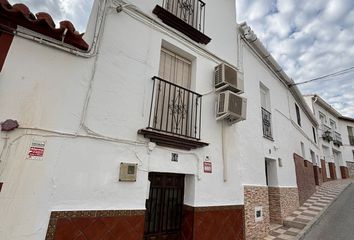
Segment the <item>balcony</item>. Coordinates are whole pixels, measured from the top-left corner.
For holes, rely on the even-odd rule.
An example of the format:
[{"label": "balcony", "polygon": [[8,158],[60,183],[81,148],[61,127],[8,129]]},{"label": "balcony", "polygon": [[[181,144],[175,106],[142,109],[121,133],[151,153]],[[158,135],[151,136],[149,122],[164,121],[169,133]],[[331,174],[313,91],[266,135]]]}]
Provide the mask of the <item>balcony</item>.
[{"label": "balcony", "polygon": [[271,121],[271,113],[265,109],[263,108],[261,108],[262,114],[262,118],[263,132],[263,136],[268,139],[273,140],[272,134]]},{"label": "balcony", "polygon": [[210,38],[204,34],[205,24],[205,9],[206,5],[203,1],[199,0],[162,0],[162,6],[156,5],[153,11],[164,23],[174,28],[183,33],[198,43],[207,44],[210,42]]},{"label": "balcony", "polygon": [[324,124],[322,124],[322,136],[323,140],[328,141],[328,142],[333,141],[333,137],[331,128]]},{"label": "balcony", "polygon": [[141,129],[137,132],[159,145],[164,146],[188,150],[206,146],[209,144],[200,141],[201,135],[201,122],[202,96],[199,94],[158,77],[153,77],[153,88],[149,121],[147,129]]},{"label": "balcony", "polygon": [[333,140],[333,144],[339,147],[343,145],[342,142],[341,134],[337,132],[334,131],[333,134],[334,136]]},{"label": "balcony", "polygon": [[349,144],[352,146],[354,146],[354,136],[349,136]]}]

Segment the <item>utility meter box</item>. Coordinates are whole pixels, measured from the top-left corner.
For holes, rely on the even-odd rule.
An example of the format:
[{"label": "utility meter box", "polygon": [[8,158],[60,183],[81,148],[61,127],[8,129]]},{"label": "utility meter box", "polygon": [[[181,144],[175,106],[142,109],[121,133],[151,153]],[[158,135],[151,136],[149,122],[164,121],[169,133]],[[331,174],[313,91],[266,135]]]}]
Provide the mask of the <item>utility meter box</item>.
[{"label": "utility meter box", "polygon": [[126,182],[135,182],[137,177],[137,169],[138,165],[133,163],[125,163],[121,162],[120,166],[119,181]]}]

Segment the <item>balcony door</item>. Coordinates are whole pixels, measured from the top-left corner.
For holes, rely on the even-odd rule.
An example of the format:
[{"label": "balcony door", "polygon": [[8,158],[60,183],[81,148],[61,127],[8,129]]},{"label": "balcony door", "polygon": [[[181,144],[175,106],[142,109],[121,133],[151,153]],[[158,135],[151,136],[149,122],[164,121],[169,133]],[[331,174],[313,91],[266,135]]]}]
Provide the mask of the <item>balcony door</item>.
[{"label": "balcony door", "polygon": [[152,128],[156,130],[165,132],[165,133],[198,139],[200,136],[198,125],[200,117],[201,96],[195,93],[190,90],[191,84],[191,62],[188,60],[172,52],[162,48],[160,58],[159,79],[155,81],[155,89],[154,112],[152,121],[153,125]]}]

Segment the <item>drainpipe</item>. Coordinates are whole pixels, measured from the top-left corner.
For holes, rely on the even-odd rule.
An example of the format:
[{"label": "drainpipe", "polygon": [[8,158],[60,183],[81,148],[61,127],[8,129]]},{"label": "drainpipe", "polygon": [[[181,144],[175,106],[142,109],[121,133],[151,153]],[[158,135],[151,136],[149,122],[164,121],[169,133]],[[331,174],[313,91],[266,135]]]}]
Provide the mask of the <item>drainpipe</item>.
[{"label": "drainpipe", "polygon": [[225,132],[224,132],[225,130],[224,121],[222,121],[222,151],[223,167],[223,178],[225,183],[228,179],[227,170],[227,162],[226,155],[225,151],[226,153],[226,148],[225,143],[228,141],[225,141]]}]

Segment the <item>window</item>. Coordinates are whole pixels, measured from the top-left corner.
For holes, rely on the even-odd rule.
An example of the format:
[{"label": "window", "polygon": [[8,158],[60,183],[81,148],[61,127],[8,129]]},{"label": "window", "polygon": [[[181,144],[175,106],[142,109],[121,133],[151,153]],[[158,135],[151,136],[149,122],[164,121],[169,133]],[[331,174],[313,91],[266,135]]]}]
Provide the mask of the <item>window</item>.
[{"label": "window", "polygon": [[159,76],[160,77],[166,80],[183,87],[189,89],[191,88],[191,70],[192,62],[187,59],[179,55],[164,48],[162,48],[160,57]]},{"label": "window", "polygon": [[295,103],[296,114],[297,118],[297,122],[300,127],[301,125],[301,121],[300,110],[297,104]]},{"label": "window", "polygon": [[304,143],[302,142],[300,142],[301,146],[302,157],[305,159],[306,159],[305,148]]},{"label": "window", "polygon": [[330,119],[330,126],[332,130],[336,130],[337,129],[336,124],[336,122],[334,120]]},{"label": "window", "polygon": [[272,139],[272,132],[271,121],[270,102],[270,98],[269,89],[266,87],[261,83],[260,84],[260,92],[261,106],[262,120],[263,132],[263,136],[266,138]]},{"label": "window", "polygon": [[261,107],[268,111],[270,111],[270,97],[269,90],[264,84],[260,83],[260,89],[261,103]]},{"label": "window", "polygon": [[314,142],[317,143],[316,132],[315,128],[313,127],[312,126],[313,136]]},{"label": "window", "polygon": [[350,145],[354,146],[354,138],[353,127],[349,126],[347,126],[348,136]]},{"label": "window", "polygon": [[322,124],[325,124],[327,121],[325,114],[323,114],[323,113],[319,111],[319,115],[320,121]]}]

